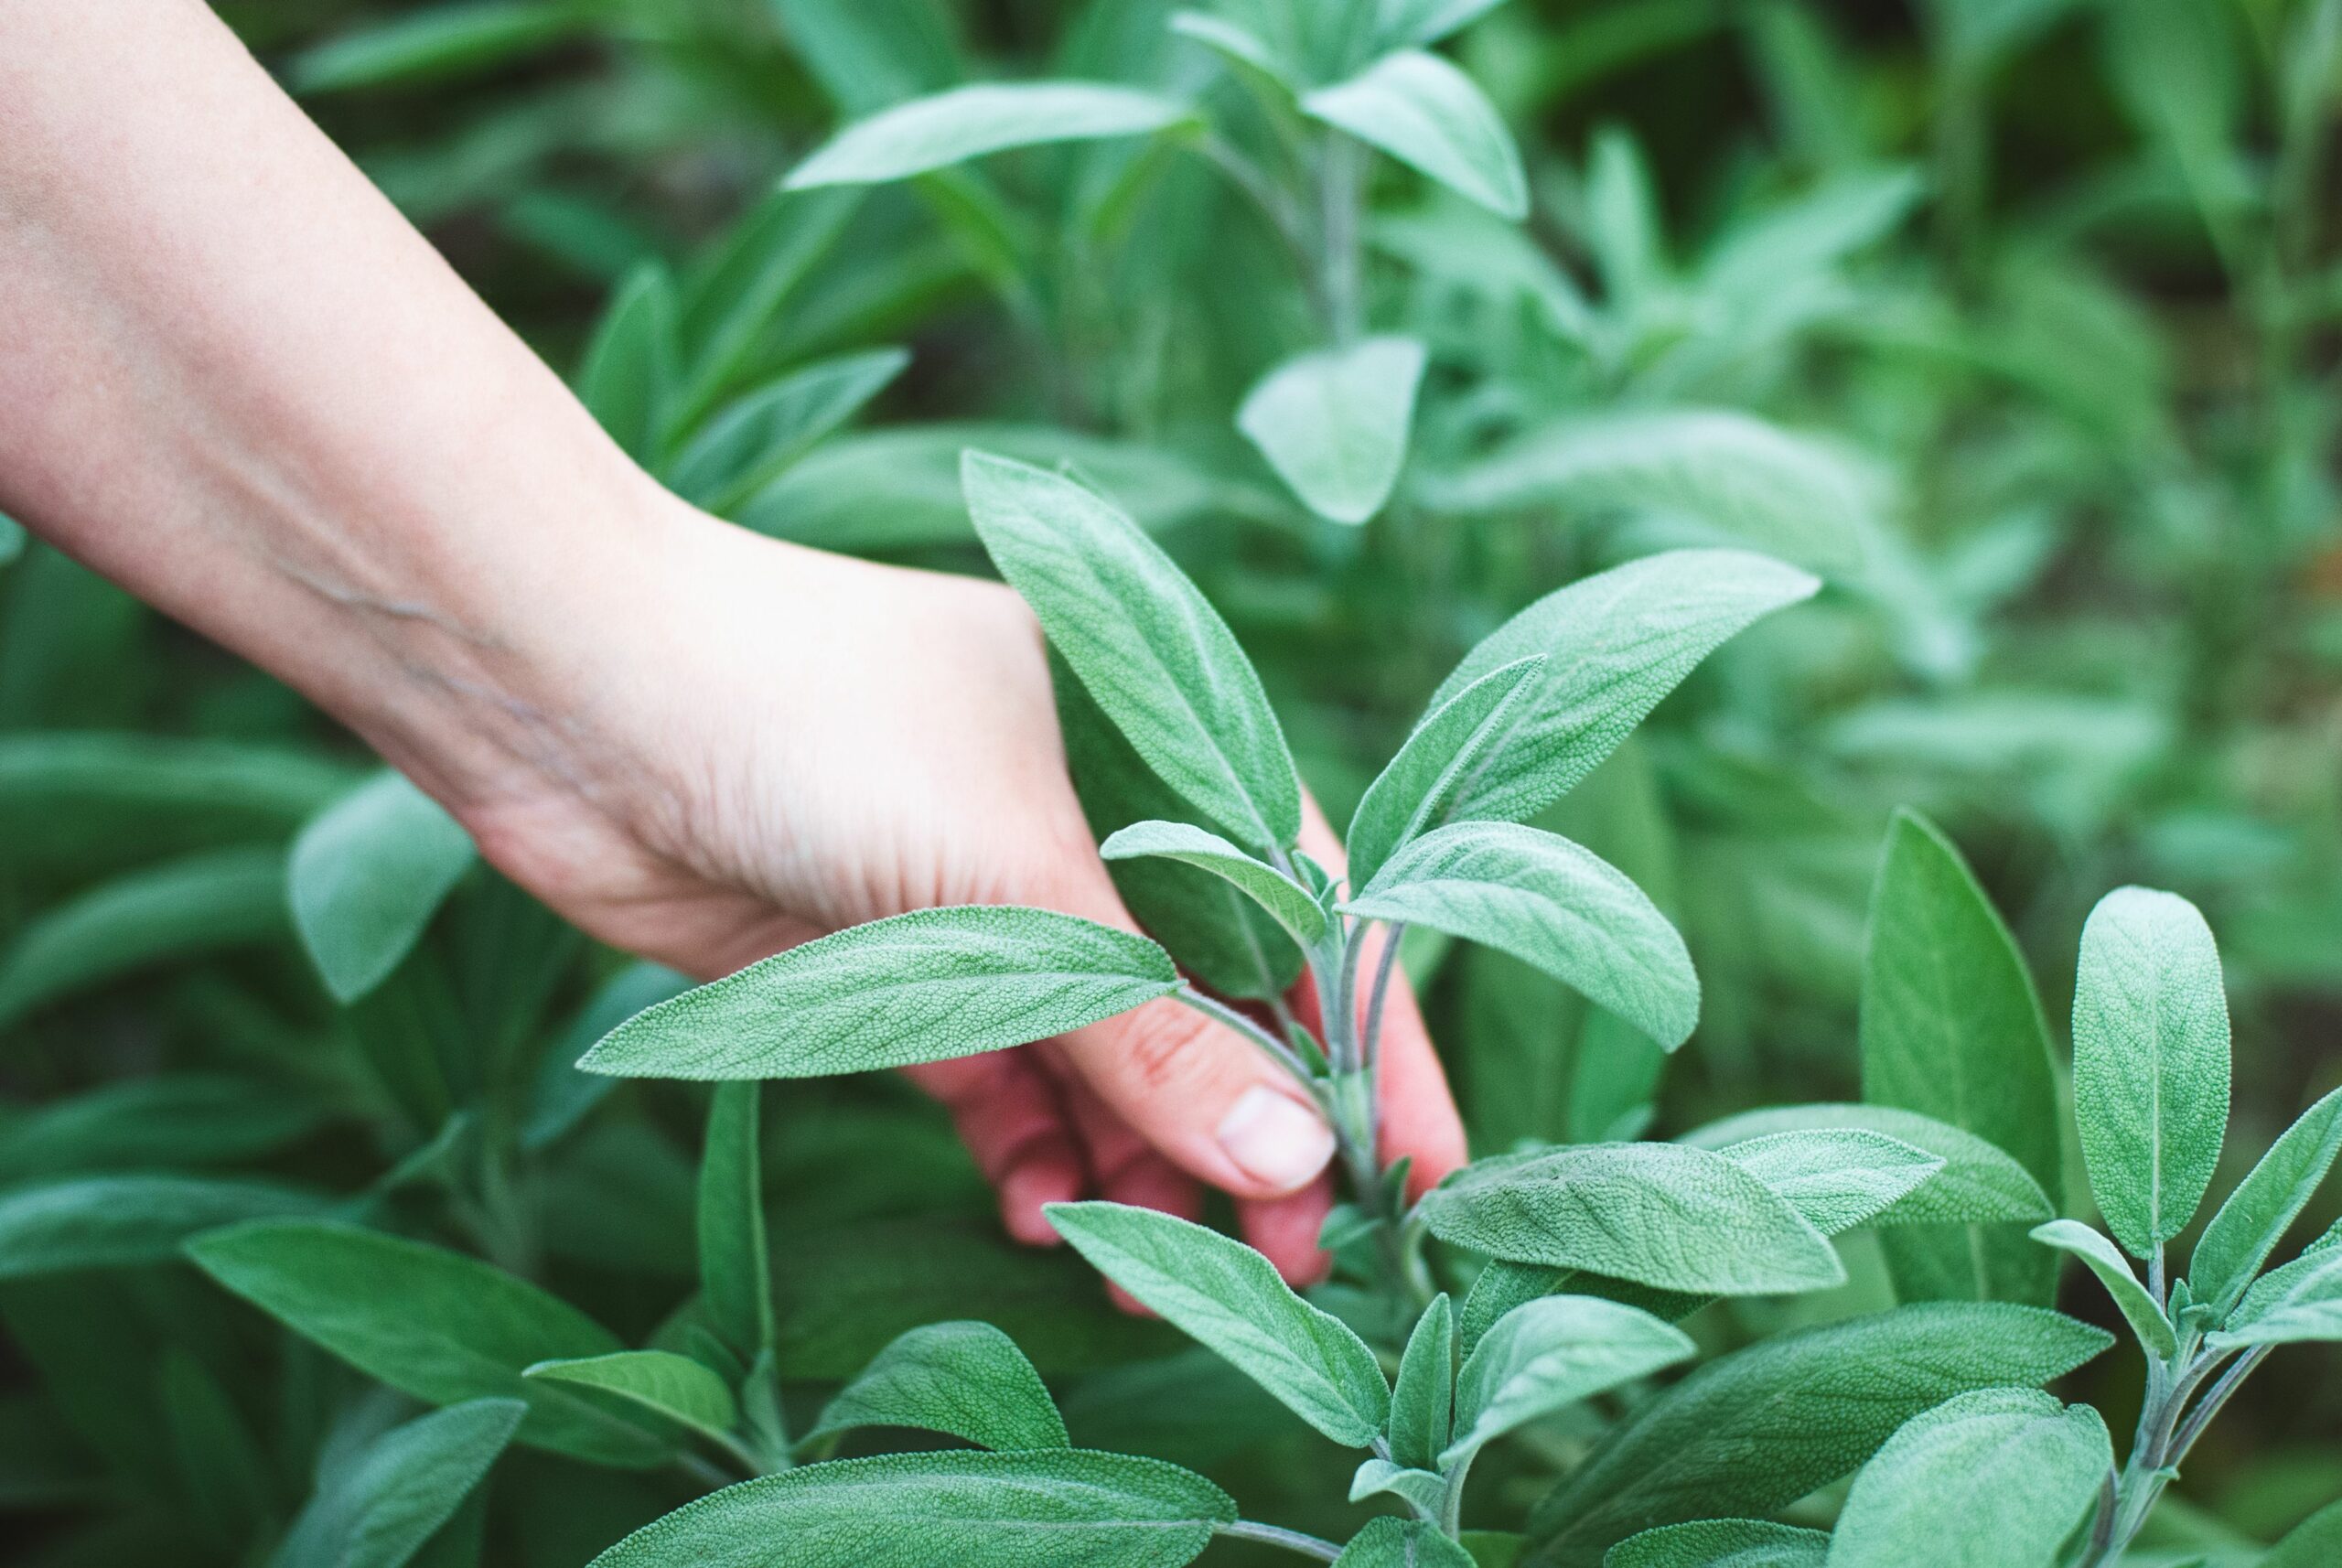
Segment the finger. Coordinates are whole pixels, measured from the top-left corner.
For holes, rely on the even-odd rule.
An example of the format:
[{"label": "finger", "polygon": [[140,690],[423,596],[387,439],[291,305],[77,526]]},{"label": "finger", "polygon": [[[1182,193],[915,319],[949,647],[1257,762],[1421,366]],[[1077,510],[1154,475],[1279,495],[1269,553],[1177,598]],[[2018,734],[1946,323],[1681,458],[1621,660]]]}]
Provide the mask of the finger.
[{"label": "finger", "polygon": [[1330,1173],[1301,1191],[1282,1198],[1238,1203],[1240,1228],[1246,1241],[1268,1259],[1289,1285],[1303,1288],[1321,1282],[1330,1271],[1332,1259],[1318,1247],[1318,1239],[1335,1197]]},{"label": "finger", "polygon": [[[1461,1120],[1410,983],[1393,955],[1387,980],[1381,983],[1378,1063],[1381,1120],[1378,1155],[1384,1165],[1410,1157],[1409,1198],[1417,1197],[1466,1161],[1468,1149]],[[1314,800],[1305,798],[1300,846],[1338,878],[1345,873],[1346,860],[1342,846]],[[1377,925],[1367,938],[1358,970],[1362,993],[1357,1001],[1361,1029],[1375,1026],[1374,995],[1393,929]],[[1313,990],[1307,1000],[1313,1019],[1316,1010]],[[1304,999],[1297,993],[1293,1004],[1300,1012]]]},{"label": "finger", "polygon": [[[1194,1221],[1202,1218],[1202,1193],[1197,1181],[1165,1158],[1110,1110],[1068,1067],[1068,1078],[1058,1084],[1075,1130],[1087,1154],[1091,1189],[1107,1200],[1153,1209]],[[1151,1311],[1112,1281],[1107,1281],[1109,1297],[1117,1307],[1134,1316],[1152,1316]],[[1062,1052],[1055,1052],[1054,1058],[1062,1063]]]},{"label": "finger", "polygon": [[906,1069],[906,1076],[946,1106],[962,1141],[996,1193],[1003,1224],[1014,1239],[1029,1245],[1055,1246],[1060,1240],[1043,1211],[1047,1204],[1075,1200],[1083,1195],[1086,1163],[1053,1079],[1036,1063],[1019,1052],[995,1052]]}]

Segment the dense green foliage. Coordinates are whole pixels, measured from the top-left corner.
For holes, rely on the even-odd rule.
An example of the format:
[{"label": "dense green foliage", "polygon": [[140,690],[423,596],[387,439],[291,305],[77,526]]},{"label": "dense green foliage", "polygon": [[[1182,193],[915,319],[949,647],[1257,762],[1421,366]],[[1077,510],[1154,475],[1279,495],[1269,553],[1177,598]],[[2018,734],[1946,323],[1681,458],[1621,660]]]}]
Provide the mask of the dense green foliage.
[{"label": "dense green foliage", "polygon": [[[1004,576],[1049,633],[1076,783],[1147,940],[1034,909],[940,910],[841,932],[706,988],[588,946],[476,860],[460,829],[302,708],[37,544],[0,581],[0,810],[7,832],[0,1060],[0,1497],[25,1562],[337,1563],[1132,1564],[1331,1558],[1357,1564],[2323,1564],[2337,1550],[2342,1239],[2329,1173],[2342,1146],[2342,525],[2332,472],[2342,268],[2325,210],[2342,51],[2337,0],[530,0],[365,9],[238,0],[221,11],[663,481],[741,526],[835,549]],[[938,1112],[872,1069],[1035,1039],[1157,997],[1267,999],[1308,973],[1323,1025],[1245,1015],[1342,1133],[1348,1200],[1328,1229],[1338,1276],[1303,1298],[1219,1230],[1104,1203],[1058,1208],[1066,1251],[1012,1248]],[[1373,925],[1395,925],[1465,1106],[1477,1162],[1413,1207],[1372,1157]],[[1348,884],[1295,849],[1303,779],[1352,838]],[[1114,1313],[1101,1271],[1166,1320]]]}]

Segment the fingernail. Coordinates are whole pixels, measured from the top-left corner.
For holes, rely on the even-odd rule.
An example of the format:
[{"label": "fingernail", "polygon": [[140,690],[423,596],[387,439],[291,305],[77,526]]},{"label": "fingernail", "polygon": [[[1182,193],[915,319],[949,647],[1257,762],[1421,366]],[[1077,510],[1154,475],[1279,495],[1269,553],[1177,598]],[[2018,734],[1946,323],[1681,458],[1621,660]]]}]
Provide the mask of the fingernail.
[{"label": "fingernail", "polygon": [[1228,1112],[1217,1129],[1217,1139],[1230,1158],[1249,1176],[1281,1195],[1299,1189],[1316,1177],[1332,1158],[1337,1144],[1327,1123],[1309,1108],[1271,1089],[1256,1086],[1247,1090]]}]

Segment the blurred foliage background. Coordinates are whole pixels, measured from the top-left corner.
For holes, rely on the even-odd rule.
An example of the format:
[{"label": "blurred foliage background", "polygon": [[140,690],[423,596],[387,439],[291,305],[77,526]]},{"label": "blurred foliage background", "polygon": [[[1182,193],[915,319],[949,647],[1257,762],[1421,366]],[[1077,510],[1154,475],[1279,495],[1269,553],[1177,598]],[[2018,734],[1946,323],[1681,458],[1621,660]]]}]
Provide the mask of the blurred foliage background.
[{"label": "blurred foliage background", "polygon": [[[1479,1147],[1669,1133],[1751,1104],[1856,1097],[1855,1014],[1869,883],[1890,811],[1918,805],[1961,843],[2029,955],[2060,1038],[2081,917],[2106,888],[2136,880],[2194,898],[2220,936],[2236,1022],[2239,1098],[2225,1183],[2342,1072],[2342,525],[2334,472],[2342,264],[2332,218],[2342,5],[2313,0],[1513,0],[1474,22],[1454,48],[1522,141],[1534,209],[1519,230],[1386,167],[1366,218],[1366,314],[1433,349],[1410,466],[1392,510],[1361,530],[1313,518],[1233,432],[1230,411],[1262,371],[1315,340],[1309,294],[1270,229],[1192,149],[1162,144],[1038,150],[867,194],[776,195],[776,177],[841,121],[962,80],[1063,74],[1220,91],[1209,55],[1167,30],[1168,0],[500,0],[454,9],[356,0],[221,0],[217,9],[499,312],[589,395],[610,356],[670,343],[675,403],[658,429],[619,430],[671,484],[746,526],[837,549],[973,571],[953,462],[965,441],[1080,467],[1159,532],[1261,661],[1310,781],[1338,819],[1460,651],[1554,585],[1663,543],[1732,537],[1817,567],[1832,589],[1727,647],[1555,819],[1638,878],[1682,924],[1707,992],[1700,1034],[1667,1066],[1570,993],[1499,955],[1411,950]],[[285,937],[284,845],[365,761],[296,699],[34,544],[0,581],[0,796],[7,1175],[45,1171],[36,1129],[99,1088],[167,1069],[233,1080],[195,1162],[271,1162],[553,1278],[617,1327],[645,1329],[686,1289],[694,1101],[653,1084],[590,1106],[560,1074],[618,988],[661,982],[575,945],[513,891],[475,872],[392,986],[352,1009],[331,1006]],[[797,1376],[841,1376],[893,1330],[936,1316],[994,1316],[1070,1385],[1077,1436],[1261,1476],[1326,1468],[1243,1389],[1192,1362],[1134,1362],[1164,1341],[1095,1308],[1087,1275],[992,1240],[975,1178],[928,1109],[880,1084],[792,1092],[771,1135],[778,1258]],[[137,1562],[173,1509],[195,1509],[209,1562],[289,1508],[349,1375],[163,1267],[0,1282],[16,1372],[0,1404],[0,1505],[36,1511],[25,1560]],[[2190,1466],[2177,1517],[2207,1544],[2268,1536],[2342,1491],[2341,1359],[2304,1348],[2292,1376],[2254,1384]],[[574,1563],[673,1496],[524,1454],[499,1491],[539,1525],[489,1538],[528,1563]],[[816,371],[864,388],[789,452],[760,446],[758,392]],[[1736,1331],[1850,1309],[1800,1299]],[[288,1360],[258,1390],[238,1374],[263,1347]],[[2136,1394],[2090,1388],[2118,1425]]]}]

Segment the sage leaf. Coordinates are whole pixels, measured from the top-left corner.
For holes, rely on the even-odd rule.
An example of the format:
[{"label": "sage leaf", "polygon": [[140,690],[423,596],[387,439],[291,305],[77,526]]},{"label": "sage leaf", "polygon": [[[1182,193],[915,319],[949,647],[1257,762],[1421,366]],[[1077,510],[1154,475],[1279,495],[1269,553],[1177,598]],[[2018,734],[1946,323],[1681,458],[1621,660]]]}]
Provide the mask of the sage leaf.
[{"label": "sage leaf", "polygon": [[1198,867],[1222,878],[1264,908],[1301,944],[1314,944],[1326,934],[1326,914],[1311,893],[1290,876],[1207,830],[1176,822],[1152,821],[1134,823],[1113,833],[1100,847],[1101,856],[1110,861],[1151,857],[1166,858]]},{"label": "sage leaf", "polygon": [[966,906],[917,911],[847,929],[778,954],[639,1013],[600,1040],[577,1064],[586,1070],[620,1076],[712,1079],[824,1076],[957,1058],[1049,1037],[1116,1015],[1177,989],[1178,975],[1167,954],[1144,938],[1052,911],[1012,907]]},{"label": "sage leaf", "polygon": [[314,1211],[324,1206],[320,1195],[274,1182],[157,1173],[72,1176],[0,1190],[0,1281],[78,1270],[124,1267],[173,1261],[186,1238],[240,1221]]},{"label": "sage leaf", "polygon": [[326,1120],[330,1107],[320,1099],[261,1079],[188,1071],[112,1083],[55,1101],[7,1122],[0,1144],[0,1181],[14,1182],[27,1178],[232,1164],[271,1153],[311,1132]]},{"label": "sage leaf", "polygon": [[893,106],[847,126],[790,172],[784,181],[784,189],[887,182],[946,167],[998,151],[1039,145],[1149,134],[1177,124],[1192,115],[1187,105],[1154,93],[1109,83],[1062,81],[1023,83],[983,83],[959,87]]},{"label": "sage leaf", "polygon": [[890,384],[910,362],[908,350],[887,348],[842,354],[794,369],[737,400],[710,421],[676,456],[662,475],[670,489],[710,511],[726,515],[768,484]]},{"label": "sage leaf", "polygon": [[153,863],[160,857],[199,850],[280,842],[361,777],[335,761],[288,746],[91,731],[14,733],[0,738],[0,832],[9,839],[12,867],[91,876]]},{"label": "sage leaf", "polygon": [[575,391],[581,402],[618,445],[640,464],[656,462],[682,378],[674,281],[664,264],[649,261],[637,266],[620,284],[596,326],[575,377]]},{"label": "sage leaf", "polygon": [[584,30],[590,19],[565,5],[537,0],[464,0],[460,3],[431,5],[382,23],[343,34],[302,53],[289,67],[293,91],[308,95],[389,84],[435,81],[492,68]]},{"label": "sage leaf", "polygon": [[1179,1568],[1205,1550],[1216,1527],[1236,1520],[1235,1503],[1212,1482],[1166,1463],[1125,1455],[1065,1449],[1006,1453],[955,1451],[844,1460],[806,1466],[728,1487],[656,1520],[596,1557],[590,1568],[670,1568],[682,1562],[714,1568],[1030,1568],[1040,1563],[1079,1562],[1086,1568]]},{"label": "sage leaf", "polygon": [[763,1201],[759,1132],[760,1084],[751,1081],[719,1083],[712,1095],[694,1215],[703,1304],[709,1325],[744,1363],[773,1347],[775,1317]]},{"label": "sage leaf", "polygon": [[799,1446],[810,1445],[846,1430],[865,1426],[906,1427],[947,1434],[1000,1452],[1066,1447],[1070,1444],[1062,1419],[1037,1371],[1009,1335],[985,1322],[962,1321],[923,1326],[897,1337],[826,1405]]},{"label": "sage leaf", "polygon": [[2119,1249],[2095,1229],[2076,1220],[2058,1219],[2036,1228],[2031,1234],[2036,1240],[2080,1259],[2102,1283],[2149,1357],[2166,1360],[2176,1352],[2176,1334],[2166,1314],[2158,1306]]},{"label": "sage leaf", "polygon": [[286,885],[295,927],[317,972],[335,999],[346,1004],[365,995],[384,981],[417,941],[436,908],[476,857],[472,842],[452,815],[399,775],[385,771],[328,807],[302,830],[290,851]]},{"label": "sage leaf", "polygon": [[[2045,1016],[2015,943],[1950,842],[1918,814],[1903,811],[1893,821],[1872,896],[1859,1023],[1864,1101],[1920,1113],[1953,1125],[2013,1155],[2046,1194],[2062,1192],[2061,1107]],[[2055,1297],[2056,1261],[2015,1226],[1893,1230],[1881,1237],[1897,1292],[1905,1299],[2008,1299],[2047,1305]]]},{"label": "sage leaf", "polygon": [[1543,656],[1532,655],[1499,667],[1466,685],[1428,714],[1367,789],[1352,817],[1345,840],[1351,885],[1360,888],[1370,885],[1391,854],[1444,820],[1455,793],[1469,777],[1486,749],[1504,737],[1516,697],[1544,669]]},{"label": "sage leaf", "polygon": [[1450,1441],[1456,1389],[1455,1314],[1449,1297],[1442,1292],[1421,1315],[1406,1344],[1392,1391],[1387,1434],[1391,1457],[1400,1466],[1418,1470],[1432,1470]]},{"label": "sage leaf", "polygon": [[1053,646],[1129,742],[1166,783],[1247,847],[1260,853],[1290,848],[1300,830],[1300,792],[1290,755],[1257,674],[1225,624],[1179,569],[1123,511],[1074,481],[1026,465],[971,451],[962,457],[962,480],[971,519],[998,569],[1033,609]]},{"label": "sage leaf", "polygon": [[2229,1028],[2219,961],[2212,935],[2194,906],[2173,895],[2129,886],[2106,896],[2089,917],[2081,940],[2073,1016],[2075,1115],[2090,1183],[2110,1230],[2133,1255],[2143,1259],[2193,1219],[2217,1165],[2229,1108]]},{"label": "sage leaf", "polygon": [[1752,1112],[1705,1125],[1676,1140],[1692,1146],[1720,1150],[1785,1132],[1839,1128],[1865,1130],[1885,1135],[1943,1162],[1940,1169],[1864,1223],[1874,1228],[1903,1225],[2037,1222],[2055,1218],[2054,1208],[2036,1179],[2008,1154],[1971,1133],[1922,1113],[1891,1107],[1853,1103],[1781,1107]]},{"label": "sage leaf", "polygon": [[2260,1562],[2259,1568],[2324,1568],[2342,1559],[2342,1500],[2326,1507],[2294,1528]]},{"label": "sage leaf", "polygon": [[1529,212],[1528,188],[1517,145],[1494,106],[1467,75],[1440,57],[1412,48],[1384,55],[1354,78],[1309,92],[1301,102],[1306,113],[1366,142],[1502,217],[1518,220]]},{"label": "sage leaf", "polygon": [[517,1399],[480,1399],[447,1406],[391,1429],[320,1475],[317,1489],[302,1509],[270,1560],[270,1568],[402,1568],[441,1530],[503,1452],[528,1408]]},{"label": "sage leaf", "polygon": [[1825,1532],[1767,1521],[1748,1520],[1717,1520],[1668,1526],[1638,1534],[1614,1547],[1604,1559],[1604,1568],[1823,1568],[1831,1537]]},{"label": "sage leaf", "polygon": [[1295,1295],[1260,1253],[1213,1230],[1156,1211],[1104,1202],[1050,1205],[1047,1211],[1059,1234],[1089,1262],[1146,1306],[1236,1366],[1327,1437],[1352,1447],[1368,1447],[1380,1436],[1389,1415],[1390,1389],[1372,1352],[1348,1326]]},{"label": "sage leaf", "polygon": [[1942,1170],[1943,1161],[1914,1146],[1867,1128],[1796,1130],[1768,1134],[1727,1146],[1717,1152],[1758,1177],[1827,1237],[1872,1222]]},{"label": "sage leaf", "polygon": [[1857,1475],[1832,1539],[1829,1568],[1957,1568],[1987,1561],[2001,1568],[2052,1568],[2070,1534],[2095,1502],[2112,1465],[2111,1441],[2097,1412],[2029,1389],[1998,1389],[1965,1393],[1907,1421]]},{"label": "sage leaf", "polygon": [[1457,31],[1500,4],[1502,0],[1381,0],[1378,25],[1380,37],[1394,45],[1424,46],[1435,42]]},{"label": "sage leaf", "polygon": [[1534,1300],[1509,1312],[1483,1337],[1456,1376],[1456,1440],[1439,1456],[1442,1469],[1455,1466],[1504,1434],[1592,1396],[1692,1357],[1697,1348],[1681,1330],[1633,1307],[1591,1297],[1563,1295]]},{"label": "sage leaf", "polygon": [[1858,1468],[1906,1421],[1959,1393],[1989,1388],[2039,1385],[2063,1375],[2107,1348],[2111,1336],[2053,1312],[2011,1303],[1924,1303],[1767,1340],[1703,1366],[1633,1415],[1533,1511],[1530,1532],[1537,1563],[1557,1568],[1595,1568],[1608,1547],[1639,1530],[1724,1514],[1761,1517]]},{"label": "sage leaf", "polygon": [[2326,1176],[2342,1147],[2342,1090],[2336,1090],[2303,1113],[2269,1150],[2221,1206],[2198,1240],[2191,1255],[2188,1283],[2197,1301],[2210,1305],[2220,1319],[2232,1310]]},{"label": "sage leaf", "polygon": [[1272,370],[1248,392],[1237,413],[1237,426],[1299,498],[1314,511],[1336,523],[1362,524],[1378,513],[1388,500],[1404,462],[1415,399],[1427,357],[1423,344],[1411,338],[1384,336],[1295,356]]},{"label": "sage leaf", "polygon": [[2297,1342],[2342,1340],[2342,1248],[2320,1243],[2298,1259],[2261,1277],[2248,1291],[2221,1330],[2207,1337],[2207,1343],[2218,1349]]},{"label": "sage leaf", "polygon": [[1431,827],[1459,820],[1525,820],[1566,792],[1618,746],[1638,724],[1716,647],[1766,614],[1813,596],[1821,585],[1815,577],[1767,557],[1733,550],[1678,550],[1648,556],[1574,582],[1531,604],[1475,646],[1443,682],[1430,703],[1435,713],[1475,682],[1525,657],[1542,656],[1546,662],[1500,721],[1499,732],[1456,784]]},{"label": "sage leaf", "polygon": [[1420,1516],[1436,1519],[1443,1508],[1448,1489],[1445,1478],[1434,1469],[1404,1467],[1385,1459],[1371,1456],[1361,1462],[1352,1477],[1348,1499],[1355,1504],[1379,1495],[1397,1496]]},{"label": "sage leaf", "polygon": [[1719,1294],[1778,1294],[1830,1287],[1845,1279],[1835,1251],[1814,1226],[1757,1177],[1721,1155],[1669,1144],[1621,1144],[1575,1146],[1478,1161],[1452,1175],[1423,1199],[1420,1209],[1434,1236],[1513,1262],[1574,1268],[1664,1289]]},{"label": "sage leaf", "polygon": [[660,1350],[625,1350],[596,1357],[540,1361],[525,1369],[522,1376],[604,1390],[653,1413],[710,1436],[725,1437],[738,1421],[738,1411],[731,1391],[716,1373],[690,1358]]},{"label": "sage leaf", "polygon": [[1671,1050],[1683,1043],[1698,1021],[1699,984],[1680,934],[1640,889],[1598,855],[1554,833],[1505,822],[1458,822],[1425,834],[1401,850],[1380,869],[1374,881],[1339,908],[1354,916],[1408,923],[1497,948],[1559,979]]},{"label": "sage leaf", "polygon": [[481,1398],[519,1398],[530,1407],[517,1440],[596,1464],[644,1468],[665,1463],[674,1452],[665,1438],[551,1380],[524,1378],[522,1369],[545,1359],[600,1357],[624,1348],[607,1329],[539,1288],[478,1260],[434,1246],[338,1224],[300,1220],[262,1220],[210,1232],[188,1243],[187,1254],[217,1283],[367,1374],[428,1403],[447,1404]]},{"label": "sage leaf", "polygon": [[1372,1520],[1348,1543],[1335,1562],[1335,1568],[1474,1568],[1473,1559],[1461,1546],[1443,1534],[1437,1526],[1420,1520],[1406,1520],[1387,1517]]},{"label": "sage leaf", "polygon": [[1303,84],[1299,76],[1266,40],[1249,28],[1220,16],[1198,10],[1174,11],[1168,21],[1169,31],[1203,45],[1234,63],[1262,72],[1291,92],[1298,93]]}]

